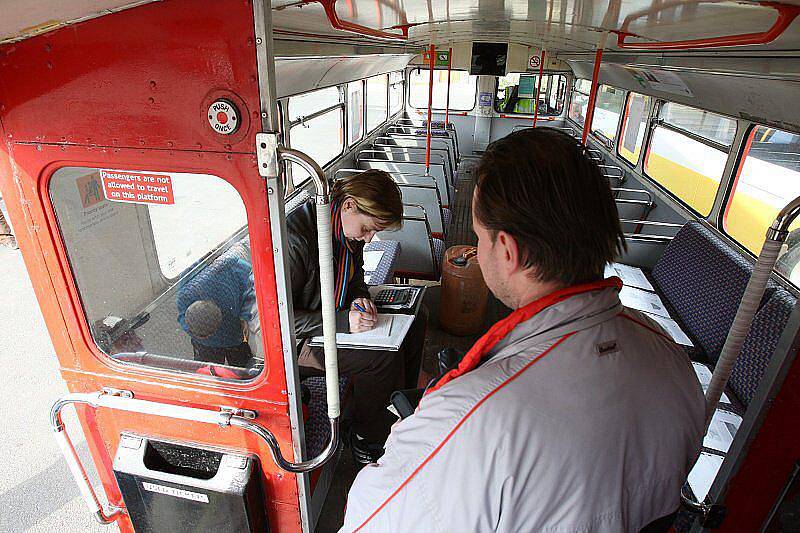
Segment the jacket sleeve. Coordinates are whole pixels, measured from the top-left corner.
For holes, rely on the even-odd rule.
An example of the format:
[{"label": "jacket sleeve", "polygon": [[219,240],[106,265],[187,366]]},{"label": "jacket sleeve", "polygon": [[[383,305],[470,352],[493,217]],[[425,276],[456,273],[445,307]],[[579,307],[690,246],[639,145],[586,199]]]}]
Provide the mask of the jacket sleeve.
[{"label": "jacket sleeve", "polygon": [[[300,301],[303,289],[307,282],[308,264],[307,241],[300,236],[290,235],[288,241],[288,249],[289,269],[291,280],[291,288],[294,302]],[[295,305],[293,309],[295,334],[299,339],[322,335],[323,331],[321,310],[309,310],[301,308]],[[349,332],[349,323],[348,310],[336,312],[336,332]]]}]

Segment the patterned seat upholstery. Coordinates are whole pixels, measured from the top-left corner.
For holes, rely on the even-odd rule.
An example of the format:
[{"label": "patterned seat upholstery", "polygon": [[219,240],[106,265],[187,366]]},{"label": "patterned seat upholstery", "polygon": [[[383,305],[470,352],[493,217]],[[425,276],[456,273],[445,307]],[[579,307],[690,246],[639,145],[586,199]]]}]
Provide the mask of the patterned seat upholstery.
[{"label": "patterned seat upholstery", "polygon": [[442,208],[442,214],[444,233],[447,234],[450,225],[452,220],[452,211],[447,208]]},{"label": "patterned seat upholstery", "polygon": [[365,245],[364,252],[373,251],[383,251],[384,253],[375,271],[365,272],[365,276],[369,276],[368,285],[380,285],[393,282],[394,274],[394,270],[401,251],[401,246],[399,242],[390,240],[383,240],[379,241],[374,241]]},{"label": "patterned seat upholstery", "polygon": [[[302,383],[307,386],[310,392],[310,400],[308,406],[309,415],[305,423],[306,457],[313,458],[320,454],[324,449],[330,438],[330,427],[327,415],[326,386],[324,377],[311,377],[306,379]],[[340,399],[344,402],[348,390],[349,380],[344,377],[340,377],[339,382]]]},{"label": "patterned seat upholstery", "polygon": [[434,249],[434,258],[438,273],[441,273],[441,269],[445,248],[445,243],[443,240],[436,238],[432,238]]},{"label": "patterned seat upholstery", "polygon": [[[652,278],[659,293],[675,312],[687,332],[699,345],[710,363],[716,362],[737,310],[752,270],[749,263],[701,223],[690,221],[685,224],[666,249],[652,271]],[[776,290],[776,284],[769,283],[763,302],[767,300]]]},{"label": "patterned seat upholstery", "polygon": [[729,381],[729,385],[741,402],[746,406],[750,403],[757,389],[763,375],[776,348],[782,332],[797,301],[793,296],[783,289],[778,289],[755,316],[749,332],[733,370]]}]

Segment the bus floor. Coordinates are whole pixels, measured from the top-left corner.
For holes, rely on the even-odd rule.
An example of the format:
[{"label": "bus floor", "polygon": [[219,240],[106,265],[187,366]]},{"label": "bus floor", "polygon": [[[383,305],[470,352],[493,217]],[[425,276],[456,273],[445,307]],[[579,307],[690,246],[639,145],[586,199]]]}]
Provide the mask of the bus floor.
[{"label": "bus floor", "polygon": [[[438,374],[438,352],[446,348],[456,348],[466,352],[492,324],[508,315],[511,311],[490,294],[486,315],[481,333],[470,336],[454,336],[442,330],[439,323],[440,291],[440,283],[424,283],[428,285],[423,302],[429,317],[421,371],[418,386],[423,387]],[[338,531],[343,522],[345,504],[348,492],[358,472],[358,468],[354,462],[348,446],[343,451],[317,525],[316,532],[325,533]],[[453,218],[446,242],[446,248],[463,244],[477,246],[477,238],[472,229],[471,206],[475,183],[471,161],[462,162],[459,172],[460,179],[457,185],[456,200],[453,209]]]}]

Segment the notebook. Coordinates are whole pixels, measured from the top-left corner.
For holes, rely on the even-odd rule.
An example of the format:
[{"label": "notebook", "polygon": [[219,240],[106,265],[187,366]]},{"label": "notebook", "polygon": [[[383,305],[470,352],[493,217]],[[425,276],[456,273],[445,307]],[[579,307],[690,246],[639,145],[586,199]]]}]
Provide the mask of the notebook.
[{"label": "notebook", "polygon": [[[414,315],[396,314],[383,314],[379,313],[376,327],[369,331],[358,333],[337,333],[336,337],[337,347],[345,348],[398,351],[414,320]],[[310,346],[323,346],[323,336],[315,336],[310,342]]]}]

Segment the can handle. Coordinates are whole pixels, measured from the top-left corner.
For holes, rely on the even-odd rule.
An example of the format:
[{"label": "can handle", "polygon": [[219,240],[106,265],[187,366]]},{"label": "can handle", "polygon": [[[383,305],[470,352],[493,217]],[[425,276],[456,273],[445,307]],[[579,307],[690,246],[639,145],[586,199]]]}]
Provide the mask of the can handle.
[{"label": "can handle", "polygon": [[454,265],[459,267],[463,267],[467,265],[469,259],[477,254],[477,250],[475,247],[471,247],[471,248],[465,251],[460,255],[453,258],[449,261]]}]

